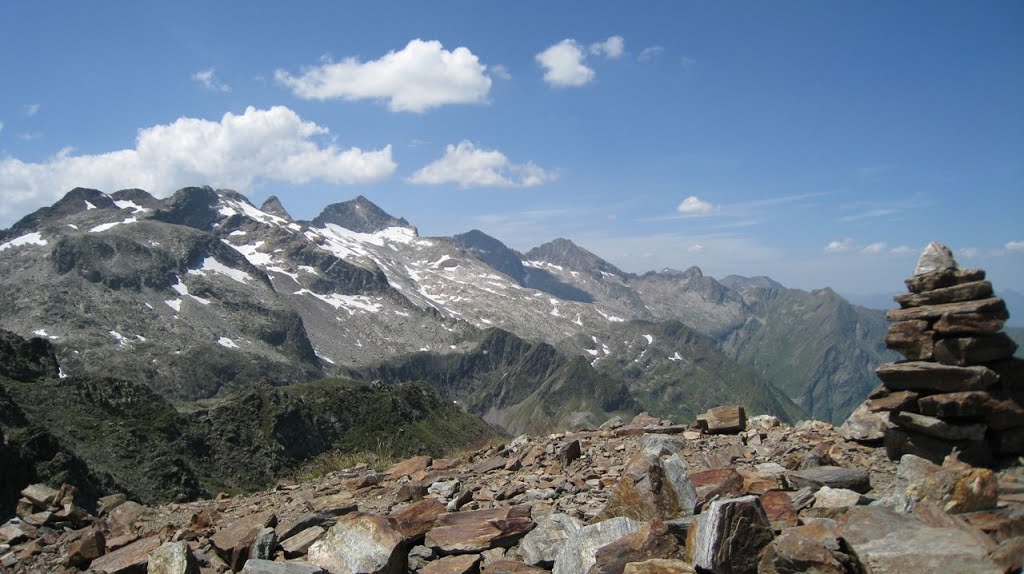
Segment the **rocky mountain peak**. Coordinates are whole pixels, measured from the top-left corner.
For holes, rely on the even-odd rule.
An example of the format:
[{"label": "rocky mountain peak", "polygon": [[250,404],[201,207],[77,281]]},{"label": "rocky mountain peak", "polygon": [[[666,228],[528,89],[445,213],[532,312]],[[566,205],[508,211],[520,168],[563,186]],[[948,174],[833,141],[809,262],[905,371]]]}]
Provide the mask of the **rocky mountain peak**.
[{"label": "rocky mountain peak", "polygon": [[612,264],[565,238],[558,238],[554,240],[532,249],[525,254],[526,260],[543,261],[593,275],[598,275],[602,273],[609,273],[624,277],[628,275]]},{"label": "rocky mountain peak", "polygon": [[526,273],[518,253],[504,245],[501,241],[477,229],[453,236],[454,243],[497,270],[511,277],[520,283],[524,282]]},{"label": "rocky mountain peak", "polygon": [[290,222],[294,220],[293,219],[277,197],[272,195],[266,199],[260,207],[260,210],[266,213],[280,217]]},{"label": "rocky mountain peak", "polygon": [[361,233],[375,233],[390,227],[411,227],[408,221],[403,218],[396,218],[389,214],[366,198],[361,195],[352,200],[329,205],[311,222],[318,227],[330,223]]},{"label": "rocky mountain peak", "polygon": [[704,276],[701,270],[698,266],[692,266],[689,268],[680,275],[680,279],[683,281],[691,281],[691,280],[703,278]]},{"label": "rocky mountain peak", "polygon": [[110,195],[110,198],[116,202],[121,201],[125,201],[133,203],[144,209],[154,209],[159,206],[160,201],[144,190],[136,188],[129,188],[120,190]]},{"label": "rocky mountain peak", "polygon": [[719,283],[729,288],[737,291],[741,291],[749,289],[782,289],[785,287],[776,281],[766,276],[747,277],[738,275],[729,275],[719,280]]},{"label": "rocky mountain peak", "polygon": [[25,232],[35,230],[58,221],[68,216],[89,210],[98,209],[110,209],[116,207],[111,197],[96,189],[77,187],[68,192],[59,200],[51,206],[41,208],[19,220],[7,231],[0,233],[0,239],[17,236]]},{"label": "rocky mountain peak", "polygon": [[202,187],[188,187],[180,189],[164,202],[162,207],[154,214],[153,218],[159,221],[176,224],[184,225],[198,229],[207,230],[218,220],[218,215],[216,207],[220,198],[217,192],[207,185]]}]

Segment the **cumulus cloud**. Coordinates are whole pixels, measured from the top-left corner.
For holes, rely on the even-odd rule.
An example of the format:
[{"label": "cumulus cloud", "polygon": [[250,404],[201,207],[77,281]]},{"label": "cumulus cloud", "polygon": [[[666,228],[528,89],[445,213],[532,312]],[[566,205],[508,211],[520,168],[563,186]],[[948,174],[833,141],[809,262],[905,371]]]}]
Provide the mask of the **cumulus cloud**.
[{"label": "cumulus cloud", "polygon": [[613,35],[603,42],[599,42],[591,44],[590,49],[590,53],[596,55],[603,55],[608,58],[615,59],[621,57],[624,52],[624,41],[623,36]]},{"label": "cumulus cloud", "polygon": [[975,247],[965,247],[957,250],[958,254],[964,257],[975,257],[980,254],[980,250]]},{"label": "cumulus cloud", "polygon": [[1009,241],[1003,246],[1008,251],[1024,251],[1024,241]]},{"label": "cumulus cloud", "polygon": [[41,108],[41,104],[35,103],[31,104],[24,105],[24,112],[26,116],[30,117],[35,116],[39,112]]},{"label": "cumulus cloud", "polygon": [[869,244],[861,249],[861,253],[868,254],[878,254],[882,253],[886,251],[887,245],[885,242],[877,242]]},{"label": "cumulus cloud", "polygon": [[414,184],[457,184],[460,188],[491,187],[534,187],[553,180],[557,177],[556,173],[541,168],[531,162],[524,164],[513,164],[504,154],[497,150],[488,150],[477,148],[471,141],[463,141],[455,145],[449,144],[443,157],[425,166],[414,173],[407,181]]},{"label": "cumulus cloud", "polygon": [[503,80],[511,80],[512,76],[506,65],[498,64],[490,66],[490,70],[491,74],[496,78]]},{"label": "cumulus cloud", "polygon": [[660,54],[664,51],[664,47],[655,45],[643,49],[637,58],[638,61],[643,62],[649,62],[655,57]]},{"label": "cumulus cloud", "polygon": [[549,47],[535,56],[537,62],[545,70],[544,81],[553,86],[560,87],[576,87],[585,85],[594,79],[595,71],[584,64],[585,56],[583,49],[575,40],[567,39]]},{"label": "cumulus cloud", "polygon": [[10,157],[0,158],[0,218],[25,211],[53,201],[75,185],[111,191],[129,187],[140,187],[160,197],[186,185],[207,184],[245,189],[259,178],[301,184],[315,179],[342,184],[365,183],[389,177],[396,169],[390,144],[378,150],[365,151],[355,147],[343,149],[333,144],[319,144],[316,139],[329,135],[328,129],[304,120],[290,108],[279,106],[268,109],[247,108],[241,115],[227,113],[218,121],[182,117],[170,124],[153,126],[139,130],[135,147],[101,154],[76,154],[68,147],[45,161],[33,163]]},{"label": "cumulus cloud", "polygon": [[853,239],[848,238],[843,240],[829,242],[824,249],[824,253],[842,253],[852,251],[855,247]]},{"label": "cumulus cloud", "polygon": [[901,245],[891,249],[889,254],[896,255],[907,255],[914,254],[915,250],[909,246],[905,245]]},{"label": "cumulus cloud", "polygon": [[705,215],[709,214],[715,210],[715,206],[712,203],[702,200],[696,196],[689,196],[678,205],[677,210],[684,215]]},{"label": "cumulus cloud", "polygon": [[336,99],[352,100],[371,99],[386,99],[390,111],[422,112],[442,105],[486,102],[492,81],[486,73],[487,67],[465,46],[446,51],[440,42],[413,39],[402,50],[389,52],[380,59],[363,62],[352,56],[340,62],[326,61],[321,65],[304,69],[302,74],[295,76],[284,70],[276,70],[275,79],[289,88],[300,98],[321,100]]},{"label": "cumulus cloud", "polygon": [[215,69],[211,67],[209,69],[197,72],[192,75],[192,79],[201,85],[203,88],[211,91],[222,92],[226,93],[231,91],[231,87],[228,85],[219,81],[215,76]]}]

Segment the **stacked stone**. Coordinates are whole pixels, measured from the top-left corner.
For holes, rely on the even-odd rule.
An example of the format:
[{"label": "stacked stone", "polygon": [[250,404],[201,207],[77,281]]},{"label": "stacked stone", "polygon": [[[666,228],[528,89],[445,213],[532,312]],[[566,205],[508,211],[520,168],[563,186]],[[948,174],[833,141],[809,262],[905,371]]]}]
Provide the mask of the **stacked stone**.
[{"label": "stacked stone", "polygon": [[1004,301],[994,295],[992,286],[981,269],[960,269],[948,248],[933,241],[924,251],[912,277],[905,281],[909,292],[894,297],[901,308],[889,311],[887,317],[892,324],[886,338],[887,347],[904,355],[907,361],[882,365],[876,372],[883,384],[867,403],[888,404],[888,423],[883,433],[887,455],[895,460],[905,454],[913,454],[938,462],[956,448],[962,459],[977,465],[989,465],[1001,457],[1024,454],[1024,361],[1012,357],[1018,346],[1001,330],[1009,315]]}]

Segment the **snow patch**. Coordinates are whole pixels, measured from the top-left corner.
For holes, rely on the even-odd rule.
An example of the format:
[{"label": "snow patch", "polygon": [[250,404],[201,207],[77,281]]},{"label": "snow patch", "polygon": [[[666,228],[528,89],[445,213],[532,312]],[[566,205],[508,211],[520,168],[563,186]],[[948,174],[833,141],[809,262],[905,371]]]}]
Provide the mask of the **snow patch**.
[{"label": "snow patch", "polygon": [[233,340],[227,337],[222,336],[218,339],[217,343],[225,348],[238,349],[239,347]]},{"label": "snow patch", "polygon": [[674,361],[681,361],[685,360],[683,358],[677,350],[674,355],[671,357],[669,357],[669,360]]},{"label": "snow patch", "polygon": [[52,335],[47,334],[46,329],[38,329],[33,332],[34,335],[52,340],[56,340],[60,337]]},{"label": "snow patch", "polygon": [[330,305],[336,309],[343,308],[352,316],[357,311],[376,313],[383,309],[381,304],[373,301],[370,297],[362,296],[354,296],[335,294],[321,295],[306,289],[301,289],[293,294],[298,295],[308,294]]},{"label": "snow patch", "polygon": [[200,264],[198,268],[187,271],[190,274],[203,274],[208,271],[225,275],[234,280],[241,283],[245,284],[252,278],[248,273],[229,267],[221,263],[215,257],[206,257]]},{"label": "snow patch", "polygon": [[92,210],[97,209],[96,206],[87,200],[85,200],[86,210]]},{"label": "snow patch", "polygon": [[648,343],[649,344],[653,344],[653,336],[649,334],[647,334],[643,336],[647,339]]},{"label": "snow patch", "polygon": [[129,224],[137,222],[137,217],[130,217],[122,221],[107,223],[98,225],[89,230],[90,233],[96,233],[108,230],[118,225],[125,224]]},{"label": "snow patch", "polygon": [[0,245],[0,252],[10,248],[26,245],[38,245],[43,246],[47,245],[47,241],[43,239],[39,232],[34,232],[19,237]]},{"label": "snow patch", "polygon": [[141,213],[145,212],[149,210],[129,200],[114,200],[114,204],[121,209],[132,209],[134,214]]},{"label": "snow patch", "polygon": [[228,245],[243,255],[252,264],[256,266],[264,266],[274,262],[271,254],[261,252],[257,249],[265,243],[264,241],[258,241],[254,244],[237,246],[227,242]]},{"label": "snow patch", "polygon": [[73,229],[77,230],[79,229],[77,225],[75,224],[70,223],[65,225]]},{"label": "snow patch", "polygon": [[[209,305],[211,302],[211,300],[202,298],[194,295],[190,294],[186,285],[180,281],[180,277],[176,277],[178,282],[170,287],[181,295],[190,297],[196,301],[204,305]],[[180,299],[179,304],[180,306]]]},{"label": "snow patch", "polygon": [[167,300],[163,301],[176,312],[180,312],[181,308],[182,300],[180,299],[174,299],[172,300]]},{"label": "snow patch", "polygon": [[108,333],[118,341],[118,347],[125,347],[131,342],[117,331],[112,330]]},{"label": "snow patch", "polygon": [[228,234],[230,236],[243,236],[247,235],[247,232],[243,230],[235,230]]},{"label": "snow patch", "polygon": [[607,314],[603,312],[595,307],[594,310],[609,322],[624,322],[624,319],[619,317]]}]

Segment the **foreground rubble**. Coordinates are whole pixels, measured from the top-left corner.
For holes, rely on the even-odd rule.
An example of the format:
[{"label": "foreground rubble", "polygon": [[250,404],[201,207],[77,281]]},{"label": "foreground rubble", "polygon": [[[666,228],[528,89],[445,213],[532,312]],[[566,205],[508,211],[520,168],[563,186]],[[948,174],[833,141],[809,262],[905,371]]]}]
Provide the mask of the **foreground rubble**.
[{"label": "foreground rubble", "polygon": [[[362,573],[678,573],[708,571],[717,573],[1018,572],[1024,555],[1024,472],[1019,465],[997,472],[948,459],[941,466],[910,454],[891,462],[882,448],[847,441],[829,424],[809,420],[792,428],[772,417],[746,418],[734,412],[726,435],[640,415],[628,425],[612,420],[600,429],[537,437],[523,437],[453,459],[410,458],[379,474],[364,466],[332,473],[317,480],[248,495],[147,508],[117,495],[102,499],[95,517],[74,505],[74,488],[26,487],[16,517],[0,527],[0,568],[6,572],[202,573],[243,572],[251,574]],[[717,410],[710,419],[721,420],[726,413]]]}]

